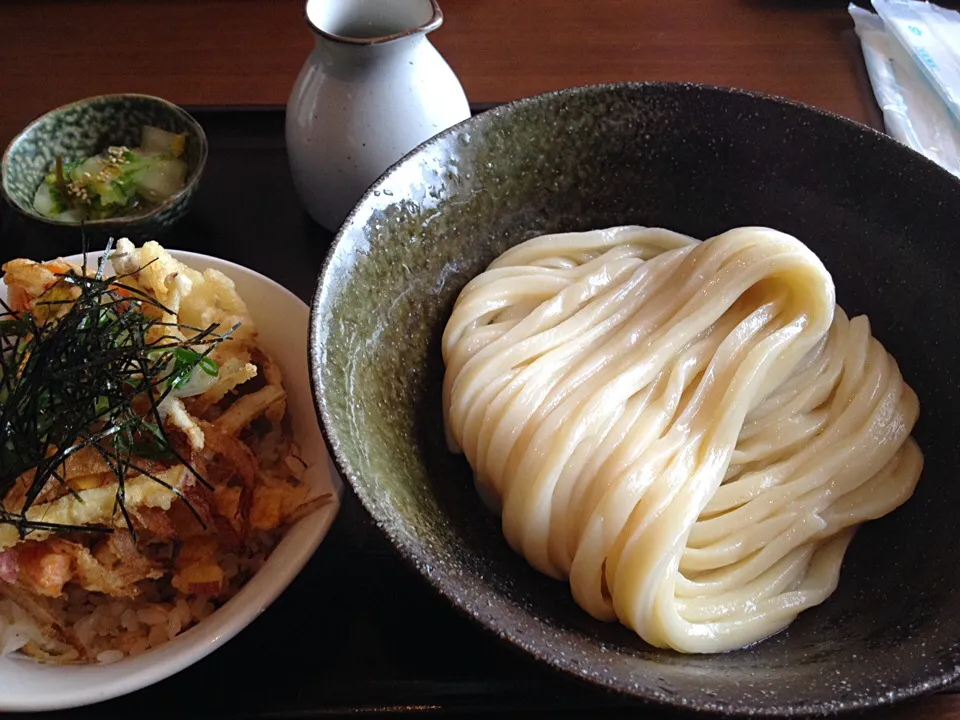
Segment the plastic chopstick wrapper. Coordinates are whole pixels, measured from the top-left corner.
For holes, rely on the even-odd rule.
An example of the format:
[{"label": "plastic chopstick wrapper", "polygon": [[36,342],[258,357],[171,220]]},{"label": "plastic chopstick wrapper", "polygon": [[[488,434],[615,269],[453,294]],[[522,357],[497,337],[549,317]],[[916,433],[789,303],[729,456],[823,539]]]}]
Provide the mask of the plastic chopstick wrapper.
[{"label": "plastic chopstick wrapper", "polygon": [[914,0],[871,0],[874,8],[883,20],[886,28],[908,51],[958,121],[960,121],[960,42],[960,17],[957,13],[926,2]]},{"label": "plastic chopstick wrapper", "polygon": [[[896,139],[933,160],[955,175],[960,176],[960,123],[941,93],[931,80],[923,60],[893,32],[882,14],[878,15],[850,4],[849,9],[860,41],[867,70],[876,99],[882,111],[887,131]],[[939,37],[955,37],[954,50],[948,46],[935,48],[937,55],[960,53],[960,15],[927,3],[898,0],[874,0],[874,5],[889,15],[892,6],[900,19],[918,12],[936,15],[935,23],[926,23],[922,32],[932,32],[935,27]],[[959,83],[952,88],[955,94],[960,90]]]}]

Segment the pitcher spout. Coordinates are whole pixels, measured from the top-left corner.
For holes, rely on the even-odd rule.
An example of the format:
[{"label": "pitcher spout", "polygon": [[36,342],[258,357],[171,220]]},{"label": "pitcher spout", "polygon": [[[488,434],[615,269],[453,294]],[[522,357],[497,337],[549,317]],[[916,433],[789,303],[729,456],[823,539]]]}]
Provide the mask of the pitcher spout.
[{"label": "pitcher spout", "polygon": [[308,0],[306,7],[306,19],[309,26],[317,35],[330,41],[355,45],[377,45],[391,42],[415,35],[427,34],[440,27],[443,21],[443,15],[437,0]]}]

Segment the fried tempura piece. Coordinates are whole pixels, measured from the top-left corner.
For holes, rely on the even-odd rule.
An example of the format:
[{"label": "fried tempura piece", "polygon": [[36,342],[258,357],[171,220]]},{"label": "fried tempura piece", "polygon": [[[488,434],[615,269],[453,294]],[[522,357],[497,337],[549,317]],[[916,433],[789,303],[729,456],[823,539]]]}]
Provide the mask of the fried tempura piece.
[{"label": "fried tempura piece", "polygon": [[[100,487],[78,492],[81,503],[71,494],[51,502],[33,505],[27,512],[27,519],[60,525],[81,526],[100,524],[124,527],[125,521],[121,513],[115,512],[118,483],[114,482]],[[129,511],[143,506],[168,510],[177,497],[176,493],[150,477],[139,475],[125,481],[125,504]],[[177,465],[155,475],[165,483],[182,491],[194,483],[194,478],[184,466]],[[18,529],[12,525],[0,525],[0,550],[16,546],[20,540]],[[38,542],[49,537],[50,533],[38,530],[28,535],[27,542]]]}]

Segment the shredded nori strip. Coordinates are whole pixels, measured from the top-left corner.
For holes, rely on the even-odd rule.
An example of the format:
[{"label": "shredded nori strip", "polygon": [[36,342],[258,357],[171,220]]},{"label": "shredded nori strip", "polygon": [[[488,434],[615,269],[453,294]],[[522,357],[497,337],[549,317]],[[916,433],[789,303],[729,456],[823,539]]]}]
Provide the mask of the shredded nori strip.
[{"label": "shredded nori strip", "polygon": [[[71,532],[112,532],[111,526],[73,526],[28,519],[27,513],[50,481],[58,482],[81,503],[83,499],[69,486],[59,472],[68,456],[87,446],[99,453],[118,480],[115,508],[123,514],[128,529],[137,536],[126,506],[124,480],[132,472],[148,477],[177,494],[202,524],[200,514],[178,490],[143,468],[137,459],[160,459],[183,464],[204,486],[211,487],[175,449],[163,424],[158,405],[197,368],[208,374],[216,374],[216,365],[207,355],[240,326],[220,332],[217,323],[204,328],[162,322],[143,312],[149,306],[168,314],[173,314],[153,297],[123,282],[129,275],[104,276],[106,263],[114,247],[110,241],[92,276],[88,277],[86,250],[81,272],[57,273],[59,280],[51,289],[75,288],[76,299],[37,299],[37,307],[68,306],[63,313],[42,323],[31,311],[18,313],[0,299],[0,523],[16,525],[22,538],[34,531]],[[19,477],[36,467],[22,507],[16,512],[7,509],[5,501]],[[148,338],[157,327],[164,328],[161,336],[148,342]]]}]

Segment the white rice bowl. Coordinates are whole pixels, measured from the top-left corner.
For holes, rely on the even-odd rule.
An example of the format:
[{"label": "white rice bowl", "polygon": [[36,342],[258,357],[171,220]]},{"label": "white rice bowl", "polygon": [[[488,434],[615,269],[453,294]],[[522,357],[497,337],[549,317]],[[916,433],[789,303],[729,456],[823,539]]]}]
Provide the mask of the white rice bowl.
[{"label": "white rice bowl", "polygon": [[[199,271],[212,267],[232,278],[258,329],[258,343],[270,353],[282,370],[295,441],[309,469],[304,479],[316,493],[333,493],[333,501],[293,526],[267,559],[263,566],[235,596],[188,630],[133,658],[122,658],[120,651],[101,653],[98,664],[60,666],[43,664],[13,653],[0,658],[0,712],[35,711],[62,709],[92,704],[136,691],[166,678],[195,663],[227,642],[263,612],[295,578],[324,538],[339,509],[343,485],[329,457],[316,418],[310,387],[307,350],[309,309],[300,299],[272,280],[235,263],[199,254],[167,249],[176,259]],[[19,641],[22,634],[31,632],[30,623],[0,621],[0,652]],[[172,631],[180,620],[190,619],[185,608],[182,617],[138,617],[147,625],[163,623]],[[189,608],[190,615],[203,617],[211,608]],[[6,286],[0,281],[0,298],[6,299]],[[65,258],[80,263],[80,255]],[[89,254],[88,262],[97,258],[98,254]]]}]

